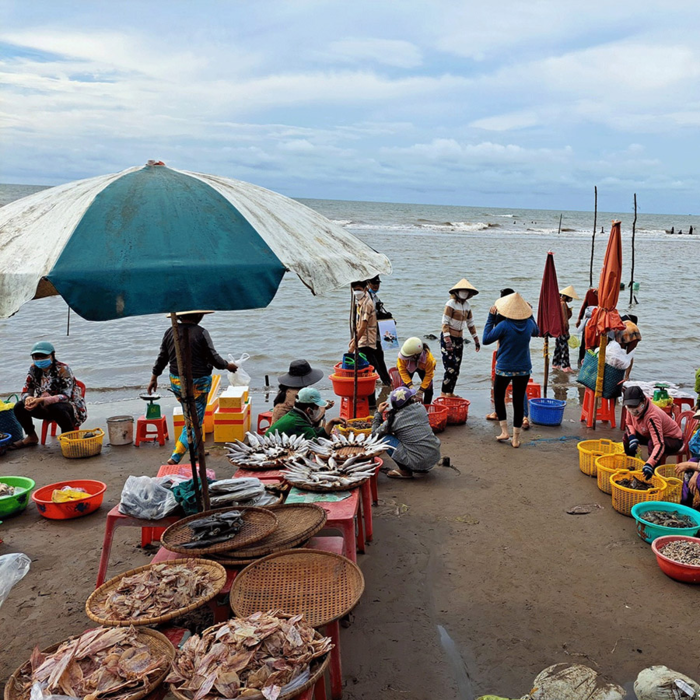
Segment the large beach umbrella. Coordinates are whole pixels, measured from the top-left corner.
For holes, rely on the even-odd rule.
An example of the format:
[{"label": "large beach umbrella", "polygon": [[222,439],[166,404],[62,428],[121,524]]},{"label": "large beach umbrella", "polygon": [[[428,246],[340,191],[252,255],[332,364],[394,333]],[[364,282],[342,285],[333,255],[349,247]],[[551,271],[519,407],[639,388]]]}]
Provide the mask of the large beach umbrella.
[{"label": "large beach umbrella", "polygon": [[544,396],[547,397],[547,393],[549,373],[549,338],[557,338],[565,333],[565,326],[562,311],[559,289],[554,261],[554,252],[548,251],[541,287],[538,305],[537,323],[540,331],[539,335],[544,338]]},{"label": "large beach umbrella", "polygon": [[604,377],[606,348],[608,340],[608,332],[625,328],[616,307],[618,302],[622,275],[622,254],[621,221],[613,221],[599,281],[598,293],[599,301],[598,306],[593,312],[586,326],[586,347],[591,348],[600,345],[594,407],[594,428],[597,411],[598,401],[602,395]]},{"label": "large beach umbrella", "polygon": [[[0,318],[10,317],[28,300],[58,294],[83,318],[98,321],[133,316],[200,309],[233,310],[265,307],[271,302],[286,271],[293,271],[314,294],[324,294],[357,280],[392,271],[388,258],[314,211],[293,200],[252,184],[221,177],[172,169],[151,160],[146,166],[67,184],[38,192],[0,208]],[[179,372],[186,380],[183,395],[186,421],[199,446],[200,477],[205,474],[204,454],[198,421],[189,419],[196,414],[186,358],[178,350]],[[172,315],[176,343],[181,341],[178,324]],[[191,453],[195,481],[195,455]]]}]

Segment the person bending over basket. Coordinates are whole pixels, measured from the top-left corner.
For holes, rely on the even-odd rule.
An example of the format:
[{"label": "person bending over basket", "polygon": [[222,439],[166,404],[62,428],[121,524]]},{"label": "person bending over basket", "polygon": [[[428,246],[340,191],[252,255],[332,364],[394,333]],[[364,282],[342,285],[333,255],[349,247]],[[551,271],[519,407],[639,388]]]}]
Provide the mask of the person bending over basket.
[{"label": "person bending over basket", "polygon": [[429,472],[440,459],[440,442],[431,429],[427,412],[424,406],[416,400],[417,389],[408,387],[399,387],[391,392],[388,401],[380,404],[374,417],[372,429],[373,434],[382,437],[386,436],[391,447],[387,451],[399,468],[388,472],[390,478],[408,479],[413,477],[414,472]]},{"label": "person bending over basket", "polygon": [[663,464],[666,458],[677,453],[681,450],[683,441],[681,429],[675,421],[660,408],[644,395],[643,390],[638,386],[629,386],[624,389],[623,403],[629,414],[625,434],[623,438],[625,453],[629,456],[635,456],[640,445],[648,446],[648,456],[643,469],[645,478],[649,480],[658,464]]},{"label": "person bending over basket", "polygon": [[31,351],[32,363],[29,369],[22,395],[21,400],[14,405],[14,412],[26,435],[24,439],[13,444],[14,449],[37,445],[39,441],[33,422],[34,419],[47,419],[57,423],[62,433],[75,430],[87,419],[87,409],[81,390],[76,381],[70,368],[65,364],[56,360],[54,347],[49,341],[36,342]]},{"label": "person bending over basket", "polygon": [[266,435],[272,435],[277,432],[291,436],[300,435],[307,439],[314,439],[318,437],[328,438],[334,426],[338,424],[346,426],[346,419],[336,417],[324,423],[324,418],[327,405],[327,401],[323,400],[319,391],[312,387],[304,387],[298,392],[294,407],[277,421],[272,424],[266,432]]},{"label": "person bending over basket", "polygon": [[433,397],[433,382],[436,366],[436,361],[430,350],[428,345],[423,343],[419,337],[411,337],[405,341],[398,355],[396,364],[401,380],[406,387],[411,387],[413,377],[416,373],[421,381],[416,398],[426,404],[431,404]]}]

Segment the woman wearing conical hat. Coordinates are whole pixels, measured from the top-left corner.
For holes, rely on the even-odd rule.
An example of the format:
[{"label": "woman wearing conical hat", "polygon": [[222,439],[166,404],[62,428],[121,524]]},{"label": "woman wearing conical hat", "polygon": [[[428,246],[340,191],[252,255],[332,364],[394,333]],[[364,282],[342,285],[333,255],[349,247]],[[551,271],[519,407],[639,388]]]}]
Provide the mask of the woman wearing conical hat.
[{"label": "woman wearing conical hat", "polygon": [[569,286],[560,290],[561,309],[566,331],[564,334],[556,338],[554,355],[552,365],[553,369],[559,369],[565,372],[571,372],[569,349],[568,341],[570,336],[568,331],[569,325],[569,321],[572,315],[572,311],[568,304],[575,299],[580,299],[577,295],[573,286]]},{"label": "woman wearing conical hat", "polygon": [[444,376],[442,384],[442,397],[454,397],[456,384],[460,373],[464,345],[463,332],[466,326],[469,330],[473,339],[476,352],[480,351],[480,344],[470,305],[468,300],[479,293],[476,288],[463,278],[449,290],[450,297],[444,309],[440,341],[444,371]]}]

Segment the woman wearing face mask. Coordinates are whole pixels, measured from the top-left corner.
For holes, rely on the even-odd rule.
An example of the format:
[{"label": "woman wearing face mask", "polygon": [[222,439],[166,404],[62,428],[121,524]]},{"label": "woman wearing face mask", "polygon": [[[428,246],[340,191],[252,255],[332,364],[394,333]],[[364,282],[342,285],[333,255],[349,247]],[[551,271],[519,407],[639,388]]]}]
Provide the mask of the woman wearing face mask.
[{"label": "woman wearing face mask", "polygon": [[[368,292],[367,280],[350,283],[355,302],[355,309],[356,315],[354,333],[349,345],[349,352],[353,353],[357,347],[358,352],[364,354],[368,361],[376,370],[380,363],[380,359],[377,355],[377,347],[380,342],[378,335],[378,329],[377,314],[374,303]],[[376,406],[376,395],[373,391],[368,398],[369,407],[373,410]]]},{"label": "woman wearing face mask", "polygon": [[71,370],[67,365],[56,360],[54,346],[45,340],[34,344],[31,353],[33,363],[30,367],[20,401],[15,404],[14,412],[27,437],[13,444],[14,449],[38,445],[39,439],[34,426],[33,419],[47,419],[57,423],[62,433],[74,430],[86,420],[87,414],[85,402]]},{"label": "woman wearing face mask", "polygon": [[421,381],[416,396],[418,401],[428,404],[432,404],[433,394],[433,378],[435,373],[436,361],[431,352],[428,345],[423,343],[419,337],[412,337],[405,341],[398,355],[396,365],[403,384],[410,388],[412,384],[413,377],[416,373]]},{"label": "woman wearing face mask", "polygon": [[471,333],[476,353],[480,351],[480,344],[470,305],[468,300],[478,294],[478,290],[464,278],[449,290],[450,296],[444,310],[440,340],[444,372],[442,387],[442,397],[454,397],[456,384],[459,377],[463,352],[463,331],[466,325]]},{"label": "woman wearing face mask", "polygon": [[305,387],[299,390],[294,407],[288,413],[271,425],[265,435],[271,435],[277,432],[291,436],[296,436],[300,435],[307,439],[313,439],[319,437],[329,437],[333,427],[338,424],[346,425],[345,419],[335,418],[323,423],[327,403],[322,398],[320,392],[312,387]]}]

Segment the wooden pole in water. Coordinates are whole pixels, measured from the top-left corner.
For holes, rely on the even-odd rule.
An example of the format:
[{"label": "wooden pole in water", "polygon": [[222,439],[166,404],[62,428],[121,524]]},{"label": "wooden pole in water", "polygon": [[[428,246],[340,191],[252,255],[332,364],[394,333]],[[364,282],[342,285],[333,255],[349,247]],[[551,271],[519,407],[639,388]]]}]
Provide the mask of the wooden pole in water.
[{"label": "wooden pole in water", "polygon": [[636,233],[637,211],[637,198],[635,192],[634,197],[634,217],[632,229],[632,257],[631,268],[630,291],[630,299],[629,304],[632,305],[634,301],[634,278],[635,256],[635,243]]},{"label": "wooden pole in water", "polygon": [[180,396],[188,442],[190,449],[190,455],[193,485],[193,489],[195,493],[195,499],[199,509],[203,510],[201,500],[194,449],[192,422],[190,416],[190,405],[187,399],[188,388],[187,384],[184,380],[185,368],[182,339],[180,333],[180,327],[174,312],[170,314],[172,326],[173,338],[180,381]]},{"label": "wooden pole in water", "polygon": [[559,226],[558,230],[558,234],[560,234],[561,233],[561,229],[562,221],[563,214],[560,214]]},{"label": "wooden pole in water", "polygon": [[589,288],[593,288],[593,269],[594,253],[595,239],[597,227],[597,185],[594,188],[594,220],[592,241],[591,254],[589,276]]}]

